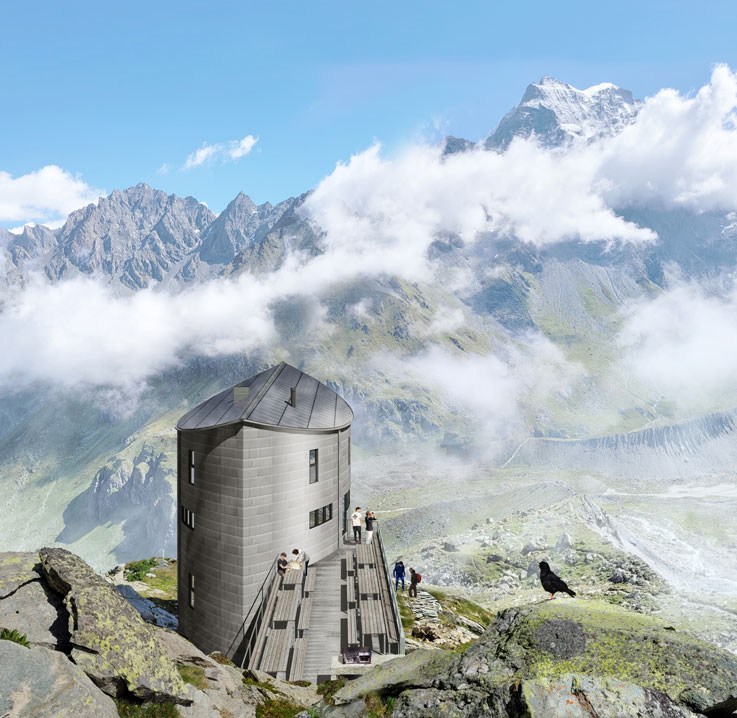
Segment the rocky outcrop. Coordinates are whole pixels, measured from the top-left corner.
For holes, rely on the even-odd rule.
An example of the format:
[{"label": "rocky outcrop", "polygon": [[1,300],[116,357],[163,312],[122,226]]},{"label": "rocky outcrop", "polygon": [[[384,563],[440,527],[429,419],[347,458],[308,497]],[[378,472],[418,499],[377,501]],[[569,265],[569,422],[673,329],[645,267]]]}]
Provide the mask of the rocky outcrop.
[{"label": "rocky outcrop", "polygon": [[78,557],[64,549],[45,548],[39,553],[46,579],[51,587],[62,596],[69,615],[72,649],[70,658],[84,670],[101,689],[112,696],[131,695],[143,700],[156,698],[182,703],[189,702],[189,697],[174,664],[162,647],[153,627],[145,623],[134,608],[100,576]]},{"label": "rocky outcrop", "polygon": [[0,715],[12,718],[24,716],[53,716],[57,718],[117,718],[118,714],[115,704],[110,697],[99,691],[84,671],[68,660],[64,654],[41,647],[28,648],[6,640],[0,640]]},{"label": "rocky outcrop", "polygon": [[737,656],[669,629],[658,621],[593,601],[545,602],[522,609],[509,609],[499,614],[480,639],[462,654],[445,651],[416,652],[389,662],[344,687],[333,697],[337,706],[325,712],[332,717],[367,716],[364,699],[374,693],[385,701],[392,698],[396,718],[431,718],[435,716],[539,718],[555,715],[619,718],[626,716],[689,718],[696,715],[727,716],[737,709]]},{"label": "rocky outcrop", "polygon": [[258,705],[273,701],[285,701],[297,711],[320,702],[315,688],[292,685],[259,673],[244,673],[221,656],[222,663],[205,654],[176,633],[145,623],[113,586],[78,557],[65,550],[46,548],[37,553],[0,553],[0,627],[26,635],[28,646],[0,639],[0,717],[17,718],[34,715],[67,718],[112,718],[119,713],[112,698],[143,706],[173,701],[181,718],[255,718]]}]

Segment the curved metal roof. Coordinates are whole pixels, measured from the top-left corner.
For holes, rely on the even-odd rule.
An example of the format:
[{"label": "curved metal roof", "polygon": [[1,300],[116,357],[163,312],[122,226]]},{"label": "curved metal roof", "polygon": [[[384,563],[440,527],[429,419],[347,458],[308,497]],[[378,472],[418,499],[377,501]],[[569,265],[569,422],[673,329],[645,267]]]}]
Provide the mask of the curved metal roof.
[{"label": "curved metal roof", "polygon": [[[288,428],[321,430],[343,428],[353,421],[353,413],[349,405],[335,392],[309,375],[290,365],[283,362],[209,398],[181,417],[176,429],[185,430],[202,429],[242,422]],[[290,403],[291,389],[295,389],[295,406]]]}]

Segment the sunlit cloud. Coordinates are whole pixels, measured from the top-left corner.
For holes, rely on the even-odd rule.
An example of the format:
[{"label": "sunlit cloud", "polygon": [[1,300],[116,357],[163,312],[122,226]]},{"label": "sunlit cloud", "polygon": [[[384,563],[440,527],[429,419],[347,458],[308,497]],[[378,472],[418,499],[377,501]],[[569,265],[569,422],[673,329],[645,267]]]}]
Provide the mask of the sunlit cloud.
[{"label": "sunlit cloud", "polygon": [[223,162],[236,161],[249,154],[259,139],[253,135],[250,134],[239,140],[233,140],[225,143],[209,144],[205,142],[200,148],[189,154],[182,169],[190,169],[218,161]]},{"label": "sunlit cloud", "polygon": [[54,165],[47,165],[38,170],[17,177],[0,170],[0,221],[47,224],[51,222],[61,222],[71,212],[87,204],[95,202],[105,191],[88,186],[80,177]]}]

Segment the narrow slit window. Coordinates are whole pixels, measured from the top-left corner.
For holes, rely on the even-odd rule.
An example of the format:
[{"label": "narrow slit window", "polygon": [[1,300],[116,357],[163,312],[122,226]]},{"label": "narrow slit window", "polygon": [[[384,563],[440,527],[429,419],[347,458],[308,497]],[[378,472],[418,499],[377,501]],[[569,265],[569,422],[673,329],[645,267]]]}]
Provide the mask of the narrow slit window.
[{"label": "narrow slit window", "polygon": [[190,573],[189,576],[189,581],[188,585],[189,591],[189,607],[194,610],[195,602],[195,579],[194,575]]},{"label": "narrow slit window", "polygon": [[189,450],[188,454],[189,476],[189,483],[193,485],[195,484],[195,453],[193,450]]},{"label": "narrow slit window", "polygon": [[310,484],[314,483],[318,481],[318,449],[313,449],[309,451],[309,482]]},{"label": "narrow slit window", "polygon": [[182,506],[181,517],[182,522],[190,528],[194,530],[195,524],[195,519],[194,512]]}]

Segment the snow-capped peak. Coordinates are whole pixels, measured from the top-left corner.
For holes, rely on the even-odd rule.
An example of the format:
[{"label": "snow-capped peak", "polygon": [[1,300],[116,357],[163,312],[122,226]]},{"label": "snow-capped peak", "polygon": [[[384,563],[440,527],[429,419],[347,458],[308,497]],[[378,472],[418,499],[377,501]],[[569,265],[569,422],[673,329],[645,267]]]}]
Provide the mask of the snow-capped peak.
[{"label": "snow-capped peak", "polygon": [[615,134],[632,121],[641,107],[641,102],[635,99],[630,92],[608,82],[600,83],[583,90],[546,75],[537,83],[532,83],[527,87],[521,102],[502,118],[496,130],[487,137],[485,144],[486,149],[505,149],[514,137],[529,137],[533,135],[546,147],[561,147],[576,141],[587,141],[605,135]]}]

